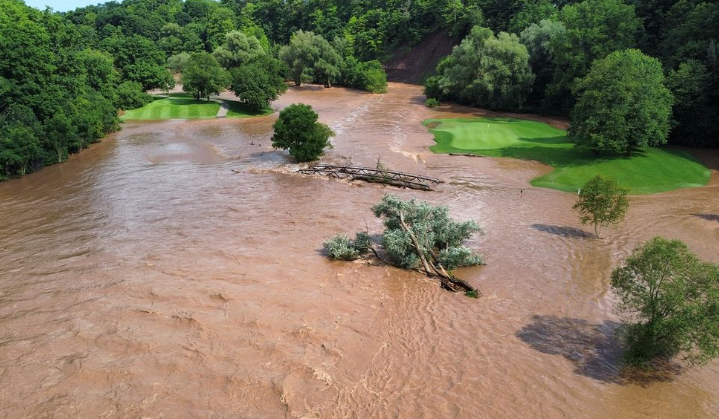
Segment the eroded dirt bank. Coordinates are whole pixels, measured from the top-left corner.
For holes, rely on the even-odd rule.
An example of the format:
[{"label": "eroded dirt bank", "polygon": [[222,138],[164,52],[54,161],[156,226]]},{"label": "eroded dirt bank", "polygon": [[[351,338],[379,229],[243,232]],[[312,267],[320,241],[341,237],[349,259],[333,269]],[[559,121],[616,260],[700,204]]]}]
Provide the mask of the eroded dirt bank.
[{"label": "eroded dirt bank", "polygon": [[[249,119],[125,124],[123,130],[66,163],[0,186],[0,417],[205,418],[652,418],[710,418],[719,415],[719,363],[675,374],[625,377],[617,369],[618,346],[611,333],[617,324],[608,290],[609,271],[638,243],[655,235],[683,239],[701,257],[719,263],[719,185],[716,174],[708,187],[634,198],[626,225],[600,242],[584,236],[571,209],[573,195],[530,187],[527,181],[548,168],[534,162],[435,155],[427,150],[433,138],[419,122],[427,118],[474,113],[462,108],[425,109],[420,87],[392,84],[387,95],[370,95],[343,89],[293,88],[274,105],[279,108],[298,102],[310,103],[338,135],[325,161],[374,165],[378,157],[393,169],[432,175],[448,182],[431,193],[350,184],[288,174],[296,168],[270,146],[271,125],[276,116]],[[387,192],[449,206],[458,219],[476,219],[488,233],[470,244],[485,254],[488,266],[461,271],[461,276],[480,288],[486,297],[478,301],[441,291],[434,281],[383,266],[332,262],[321,256],[321,242],[335,233],[381,228],[368,209]]]}]

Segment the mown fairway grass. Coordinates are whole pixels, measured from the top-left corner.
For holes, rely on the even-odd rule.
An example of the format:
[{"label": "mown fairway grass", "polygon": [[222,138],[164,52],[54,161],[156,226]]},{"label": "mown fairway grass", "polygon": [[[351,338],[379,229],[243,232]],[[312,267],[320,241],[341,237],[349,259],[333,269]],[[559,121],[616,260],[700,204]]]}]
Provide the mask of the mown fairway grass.
[{"label": "mown fairway grass", "polygon": [[[153,120],[176,119],[210,119],[215,118],[220,108],[220,104],[216,102],[203,100],[198,101],[190,95],[182,93],[174,93],[165,98],[157,98],[152,102],[143,107],[125,112],[121,119],[123,120]],[[229,118],[237,118],[271,114],[272,112],[271,108],[259,113],[254,113],[245,108],[242,103],[230,101],[226,101],[230,104],[230,109],[227,116]]]},{"label": "mown fairway grass", "polygon": [[435,153],[459,153],[495,157],[509,157],[542,162],[556,168],[552,173],[531,180],[531,185],[575,192],[597,173],[614,178],[623,186],[629,188],[631,194],[650,194],[682,188],[702,186],[708,183],[711,172],[690,155],[682,151],[652,147],[642,152],[635,152],[629,157],[620,154],[604,153],[598,156],[591,150],[576,147],[568,141],[565,131],[538,122],[508,118],[476,118],[472,119],[432,119],[423,122],[434,135],[437,144],[430,148]]}]

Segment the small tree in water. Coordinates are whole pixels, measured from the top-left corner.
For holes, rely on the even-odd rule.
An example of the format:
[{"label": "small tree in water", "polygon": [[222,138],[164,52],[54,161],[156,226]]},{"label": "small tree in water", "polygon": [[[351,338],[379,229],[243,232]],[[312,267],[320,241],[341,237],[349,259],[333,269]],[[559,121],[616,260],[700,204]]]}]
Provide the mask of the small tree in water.
[{"label": "small tree in water", "polygon": [[324,153],[324,148],[330,146],[328,141],[330,137],[334,136],[334,132],[326,125],[318,122],[318,115],[313,111],[311,106],[303,104],[294,104],[281,111],[278,119],[273,126],[274,132],[272,139],[272,147],[289,150],[290,155],[296,158],[298,162],[305,162],[317,160]]},{"label": "small tree in water", "polygon": [[598,228],[617,224],[623,220],[626,214],[629,203],[626,196],[628,192],[627,188],[622,188],[616,181],[610,178],[605,178],[600,175],[597,175],[586,183],[579,193],[579,200],[573,207],[580,215],[580,220],[583,225],[591,223],[594,227],[595,235],[599,236]]},{"label": "small tree in water", "polygon": [[611,287],[620,300],[620,310],[628,316],[627,323],[622,330],[622,335],[627,347],[625,358],[631,364],[645,364],[657,358],[669,359],[684,351],[691,362],[704,362],[719,356],[719,266],[701,261],[680,241],[671,241],[658,237],[635,250],[622,267],[613,270]]},{"label": "small tree in water", "polygon": [[[459,222],[452,220],[446,207],[434,207],[424,202],[408,201],[389,195],[371,209],[377,218],[383,218],[385,227],[382,237],[382,245],[389,264],[406,269],[419,269],[429,276],[438,278],[443,288],[453,291],[463,291],[469,296],[478,297],[480,292],[464,281],[453,276],[450,272],[456,268],[483,264],[483,259],[462,244],[482,229],[473,221]],[[330,257],[343,260],[354,260],[369,249],[379,258],[379,252],[373,247],[368,235],[359,233],[355,242],[341,234],[323,244]]]}]

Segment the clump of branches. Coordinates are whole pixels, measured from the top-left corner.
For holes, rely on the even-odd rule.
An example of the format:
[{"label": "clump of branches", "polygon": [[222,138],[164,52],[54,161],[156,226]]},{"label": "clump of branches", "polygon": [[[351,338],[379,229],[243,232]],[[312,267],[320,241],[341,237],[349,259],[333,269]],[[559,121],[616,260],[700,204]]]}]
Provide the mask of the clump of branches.
[{"label": "clump of branches", "polygon": [[376,217],[383,219],[385,228],[381,240],[381,253],[374,245],[368,232],[357,234],[354,240],[345,235],[338,235],[323,244],[330,258],[342,260],[355,260],[370,252],[385,262],[399,268],[420,270],[430,277],[438,279],[442,287],[453,292],[461,291],[472,297],[480,297],[480,291],[452,274],[453,270],[460,267],[483,265],[483,258],[462,244],[476,233],[483,233],[475,221],[457,222],[451,219],[447,208],[440,206],[434,207],[425,202],[406,201],[387,194],[372,210]]}]

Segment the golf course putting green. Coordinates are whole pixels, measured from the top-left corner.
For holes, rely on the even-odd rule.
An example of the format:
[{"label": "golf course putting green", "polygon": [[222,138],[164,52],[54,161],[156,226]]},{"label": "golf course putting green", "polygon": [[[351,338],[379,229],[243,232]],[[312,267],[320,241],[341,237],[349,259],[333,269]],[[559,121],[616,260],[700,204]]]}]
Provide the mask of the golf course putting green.
[{"label": "golf course putting green", "polygon": [[704,186],[709,182],[711,172],[688,153],[679,150],[651,147],[644,151],[634,152],[630,155],[605,152],[599,155],[587,148],[577,147],[569,141],[565,131],[539,122],[501,117],[481,118],[429,119],[423,123],[435,136],[436,145],[430,147],[434,153],[456,153],[495,157],[507,157],[538,161],[556,168],[550,173],[532,180],[531,185],[573,192],[580,188],[594,175],[599,174],[613,178],[623,186],[629,188],[631,194],[648,194],[668,191],[681,188]]}]

